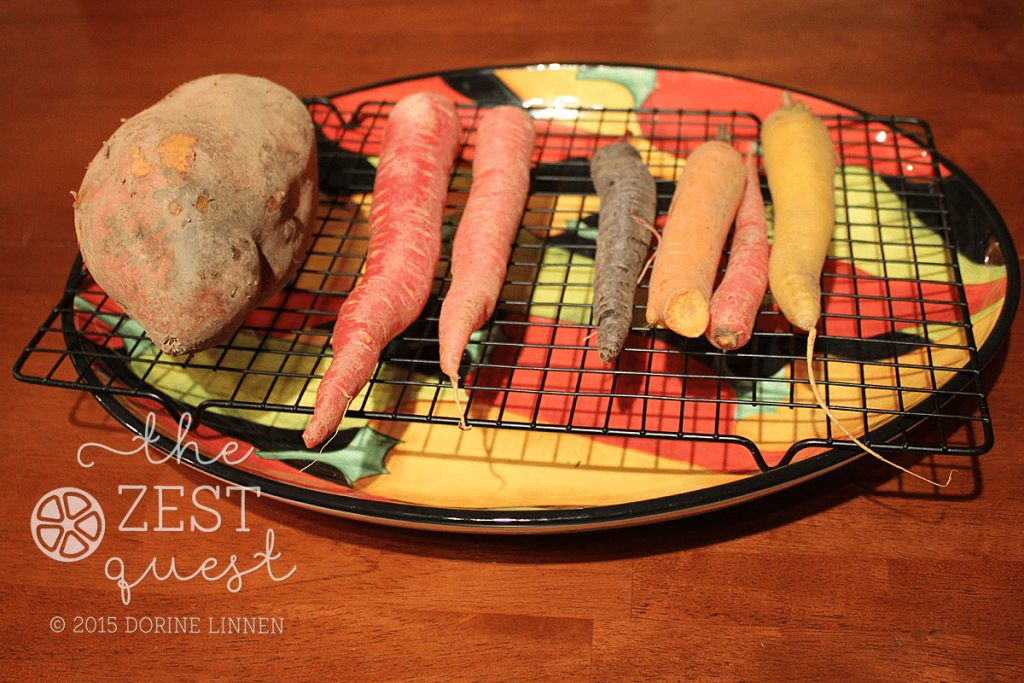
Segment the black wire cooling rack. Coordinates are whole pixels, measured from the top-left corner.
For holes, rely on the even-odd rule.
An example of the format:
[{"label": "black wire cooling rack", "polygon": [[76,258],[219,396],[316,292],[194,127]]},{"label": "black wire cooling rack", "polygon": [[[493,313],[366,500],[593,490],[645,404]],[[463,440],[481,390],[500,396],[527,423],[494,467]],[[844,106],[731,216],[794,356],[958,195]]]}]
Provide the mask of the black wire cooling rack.
[{"label": "black wire cooling rack", "polygon": [[[538,135],[530,196],[495,317],[473,337],[462,370],[468,419],[473,426],[627,437],[729,442],[748,447],[761,470],[788,463],[801,447],[842,445],[846,437],[829,425],[818,435],[794,444],[770,466],[757,440],[732,432],[738,412],[769,414],[818,410],[807,389],[804,343],[767,300],[751,342],[726,354],[702,339],[687,339],[644,325],[646,281],[637,290],[634,327],[622,355],[611,365],[600,364],[589,321],[598,201],[589,177],[589,159],[596,148],[630,131],[657,181],[659,217],[667,213],[676,177],[688,152],[724,126],[742,152],[759,139],[760,122],[754,115],[727,111],[572,109],[533,109]],[[838,184],[837,231],[824,281],[824,317],[816,348],[816,377],[831,407],[847,427],[874,448],[964,454],[984,452],[993,442],[958,253],[958,242],[929,128],[920,120],[896,117],[828,116],[843,170]],[[84,390],[129,401],[155,401],[174,414],[189,412],[198,423],[210,412],[311,413],[317,380],[327,366],[332,326],[339,306],[358,279],[363,264],[376,155],[391,102],[365,103],[355,112],[339,112],[328,98],[308,101],[317,129],[322,194],[316,240],[293,286],[254,313],[228,343],[188,358],[165,357],[93,283],[79,261],[72,269],[64,294],[15,365],[15,376],[21,381]],[[385,349],[374,377],[349,410],[350,417],[456,424],[449,382],[438,369],[437,324],[447,286],[451,238],[468,194],[476,127],[482,107],[461,106],[466,138],[449,189],[444,247],[431,298],[419,319]],[[954,444],[949,436],[966,423],[981,424],[984,443]],[[762,192],[770,211],[771,199],[762,175]]]}]

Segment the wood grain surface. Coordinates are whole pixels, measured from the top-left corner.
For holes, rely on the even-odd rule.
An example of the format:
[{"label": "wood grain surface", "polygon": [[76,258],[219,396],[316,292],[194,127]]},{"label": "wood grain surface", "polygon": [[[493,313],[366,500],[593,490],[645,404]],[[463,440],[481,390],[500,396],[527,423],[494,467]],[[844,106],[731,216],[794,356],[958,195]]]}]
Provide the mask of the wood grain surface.
[{"label": "wood grain surface", "polygon": [[[194,488],[218,483],[181,467],[91,450],[97,465],[84,469],[75,461],[79,447],[90,442],[130,451],[132,437],[86,393],[17,383],[10,372],[18,355],[57,300],[77,251],[70,196],[99,145],[125,119],[188,79],[226,70],[264,76],[302,95],[322,95],[425,72],[501,64],[604,61],[698,68],[789,86],[876,113],[915,116],[930,122],[938,150],[978,183],[1001,213],[1019,246],[1024,241],[1024,4],[1016,0],[689,2],[657,0],[538,1],[262,2],[136,2],[8,0],[0,8],[0,344],[5,371],[0,388],[2,680],[533,681],[723,681],[990,682],[1024,680],[1024,413],[1021,319],[985,373],[996,440],[993,450],[977,458],[911,457],[899,461],[927,475],[956,471],[952,486],[940,491],[868,458],[786,492],[700,517],[630,529],[550,537],[483,537],[403,530],[330,518],[267,499],[246,499],[244,526],[237,494],[215,502],[223,523],[215,533],[187,530],[191,507],[170,490],[165,528],[184,520],[185,530],[160,532],[155,486]],[[55,563],[36,548],[28,527],[33,508],[46,492],[66,485],[93,492],[111,507],[103,552],[78,563]],[[106,558],[119,557],[130,582],[155,562],[156,575],[166,577],[173,557],[179,577],[194,574],[211,557],[207,578],[219,576],[234,555],[240,571],[257,566],[270,528],[279,554],[270,571],[262,567],[235,581],[144,577],[124,606],[118,587],[103,571]],[[149,486],[129,524],[149,523],[146,533],[116,530],[136,494],[120,485]],[[119,627],[101,634],[100,618]],[[228,633],[232,623],[256,632]]]}]

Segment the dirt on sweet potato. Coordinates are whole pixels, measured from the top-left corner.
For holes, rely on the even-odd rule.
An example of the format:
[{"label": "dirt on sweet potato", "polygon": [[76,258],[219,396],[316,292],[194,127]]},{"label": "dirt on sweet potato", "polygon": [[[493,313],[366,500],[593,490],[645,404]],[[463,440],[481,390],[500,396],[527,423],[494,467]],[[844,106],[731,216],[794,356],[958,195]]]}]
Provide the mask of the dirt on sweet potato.
[{"label": "dirt on sweet potato", "polygon": [[75,198],[75,227],[84,262],[99,285],[167,354],[180,355],[207,349],[228,338],[255,307],[281,290],[293,276],[311,244],[318,201],[316,146],[312,122],[304,104],[288,90],[265,79],[234,74],[220,74],[195,80],[178,87],[161,101],[124,122],[104,145],[91,163]]}]

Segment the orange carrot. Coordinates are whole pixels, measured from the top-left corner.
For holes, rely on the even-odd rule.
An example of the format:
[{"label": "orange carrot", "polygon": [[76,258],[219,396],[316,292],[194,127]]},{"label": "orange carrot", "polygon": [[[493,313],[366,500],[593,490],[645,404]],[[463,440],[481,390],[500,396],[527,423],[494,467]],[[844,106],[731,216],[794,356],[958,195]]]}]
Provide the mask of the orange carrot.
[{"label": "orange carrot", "polygon": [[677,184],[655,258],[648,296],[647,322],[664,326],[686,337],[697,337],[705,334],[710,318],[709,302],[724,244],[742,197],[747,174],[742,156],[727,142],[717,138],[701,144],[689,156]]},{"label": "orange carrot", "polygon": [[[529,192],[531,162],[536,136],[532,119],[523,109],[513,106],[499,106],[486,113],[479,124],[473,164],[473,178],[469,196],[454,239],[452,258],[452,284],[443,302],[439,322],[440,367],[450,379],[458,403],[458,370],[471,335],[493,314],[504,280],[513,242],[517,233]],[[460,405],[460,426],[467,429]]]},{"label": "orange carrot", "polygon": [[747,156],[747,177],[745,189],[737,214],[731,249],[724,278],[712,296],[710,307],[710,321],[706,337],[715,346],[726,351],[743,347],[751,337],[755,318],[767,288],[769,251],[765,210],[752,144]]},{"label": "orange carrot", "polygon": [[415,93],[397,102],[385,125],[374,188],[369,227],[369,242],[364,276],[343,303],[334,327],[332,361],[318,388],[313,417],[302,436],[307,447],[317,445],[338,429],[353,398],[371,378],[384,346],[418,317],[429,296],[440,251],[442,220],[450,174],[460,145],[461,123],[451,101],[434,93]]}]

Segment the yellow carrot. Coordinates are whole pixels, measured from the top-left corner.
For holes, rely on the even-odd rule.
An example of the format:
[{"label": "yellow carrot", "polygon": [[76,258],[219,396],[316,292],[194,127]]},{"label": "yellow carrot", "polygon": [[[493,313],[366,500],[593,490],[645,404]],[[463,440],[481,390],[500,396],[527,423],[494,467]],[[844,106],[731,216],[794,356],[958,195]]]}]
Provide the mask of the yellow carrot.
[{"label": "yellow carrot", "polygon": [[821,315],[821,273],[834,230],[835,213],[834,196],[835,150],[826,126],[803,102],[793,103],[789,92],[784,92],[781,108],[767,116],[762,128],[763,161],[774,208],[774,236],[769,262],[769,283],[772,294],[786,318],[792,325],[807,332],[806,359],[810,387],[817,403],[837,427],[868,454],[904,472],[940,487],[947,486],[930,480],[890,461],[857,438],[836,418],[818,389],[813,370],[813,349],[817,333],[816,327]]},{"label": "yellow carrot", "polygon": [[783,106],[768,116],[762,127],[763,162],[773,203],[774,235],[769,264],[769,284],[773,296],[788,321],[801,330],[809,330],[817,324],[821,310],[821,272],[834,229],[835,213],[834,194],[835,150],[826,126],[802,101],[793,103],[787,91],[783,97]]},{"label": "yellow carrot", "polygon": [[740,203],[746,182],[746,169],[742,155],[722,138],[702,143],[689,155],[675,191],[655,257],[648,296],[647,322],[664,326],[681,335],[692,338],[702,336],[708,327],[710,316],[709,303],[724,244]]}]

